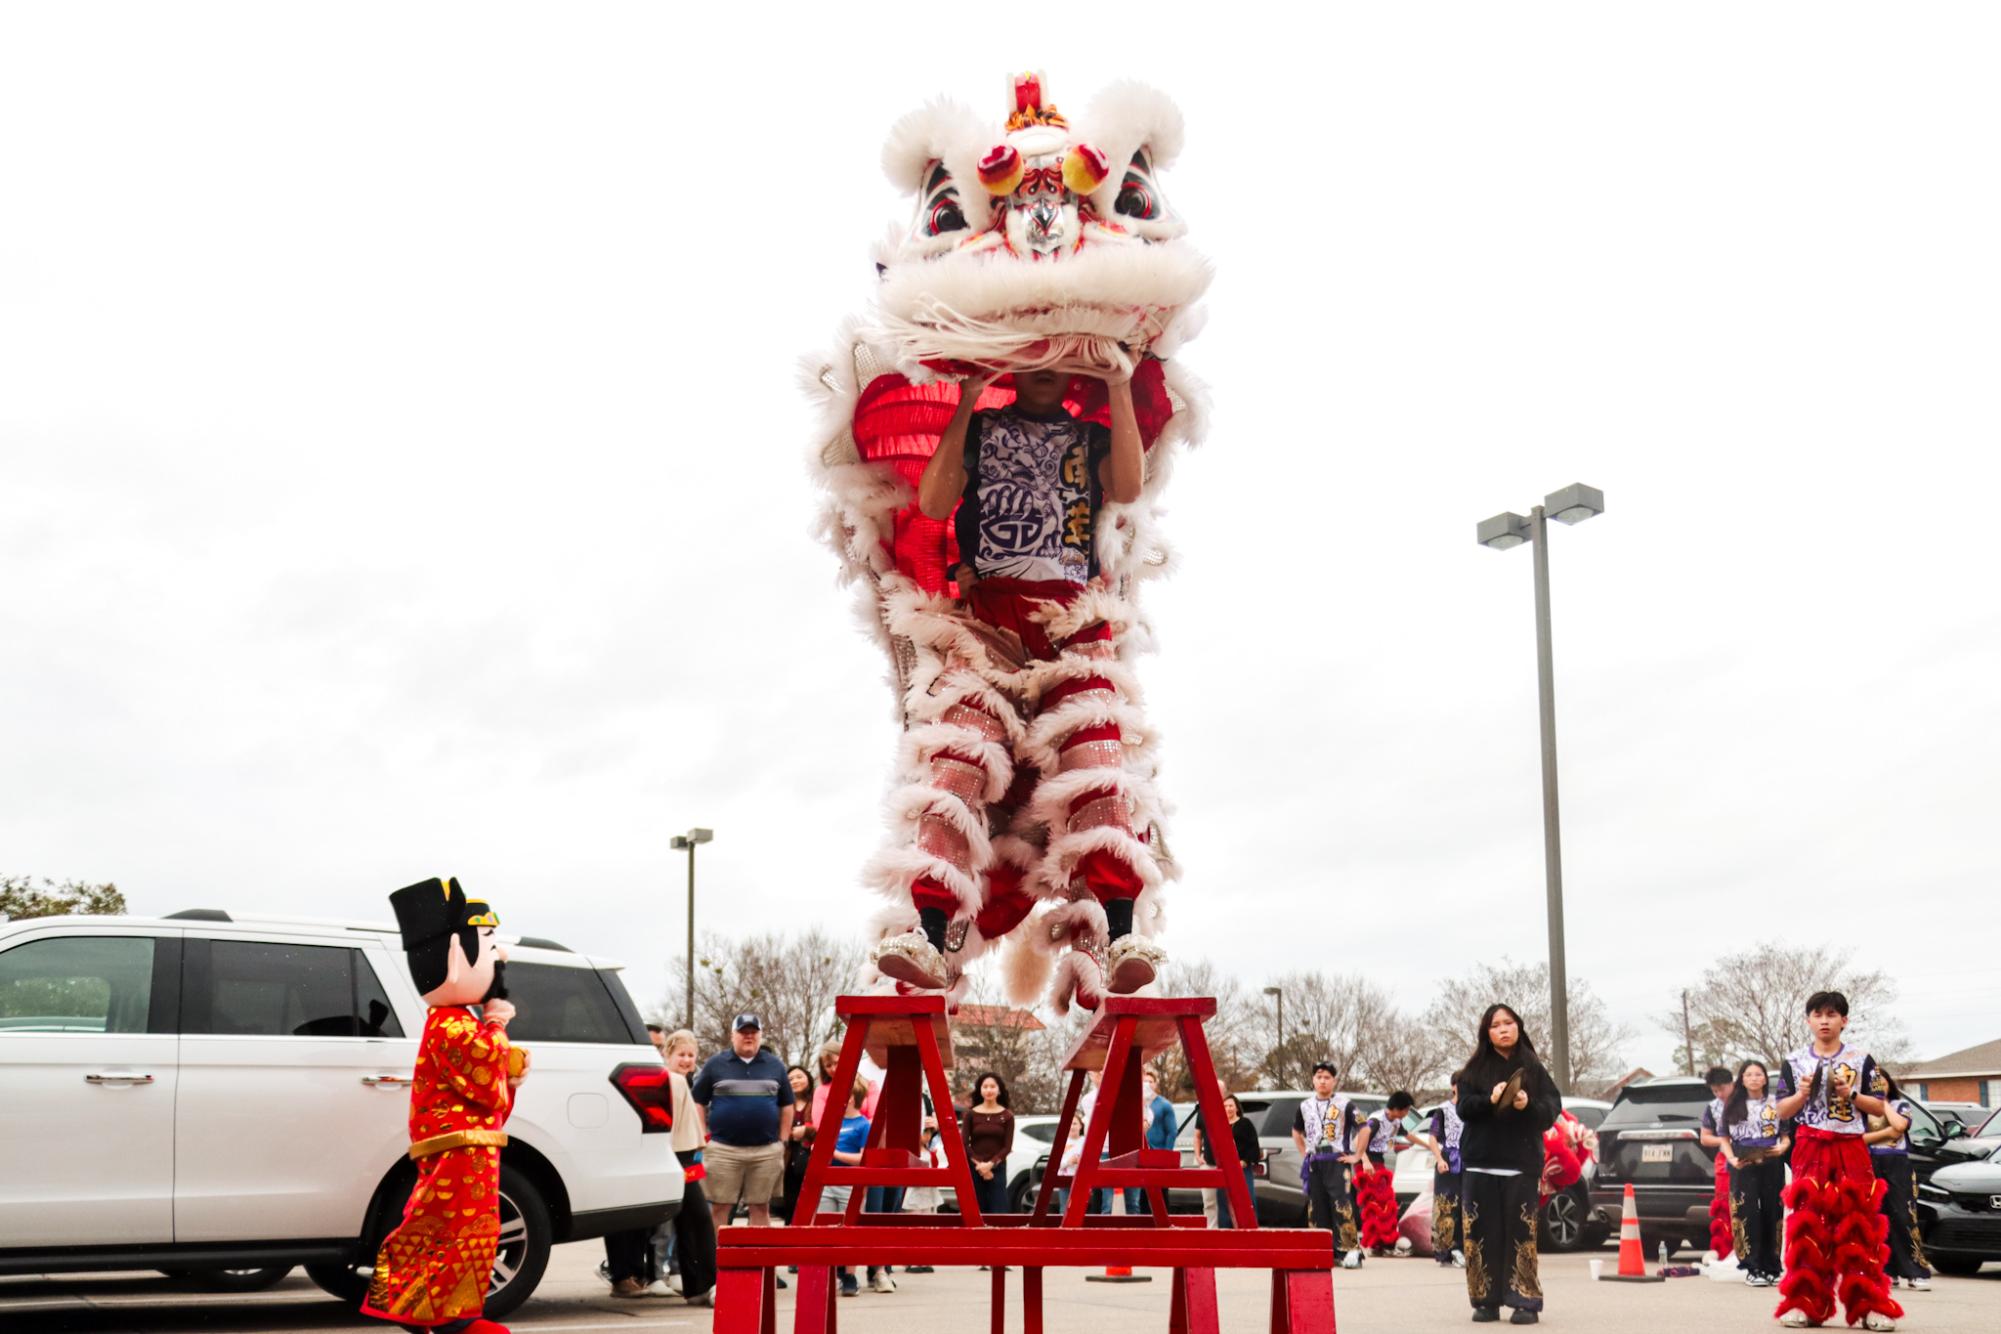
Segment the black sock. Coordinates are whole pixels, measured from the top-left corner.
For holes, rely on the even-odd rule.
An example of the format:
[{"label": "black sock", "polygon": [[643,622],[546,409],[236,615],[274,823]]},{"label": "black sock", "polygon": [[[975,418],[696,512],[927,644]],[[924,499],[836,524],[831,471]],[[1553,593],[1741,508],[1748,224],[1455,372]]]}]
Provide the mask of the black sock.
[{"label": "black sock", "polygon": [[944,910],[933,907],[919,908],[921,928],[931,945],[942,953],[945,946],[945,934],[948,920]]},{"label": "black sock", "polygon": [[1110,940],[1116,940],[1132,933],[1134,900],[1127,898],[1107,900],[1103,905],[1108,923],[1108,935]]}]

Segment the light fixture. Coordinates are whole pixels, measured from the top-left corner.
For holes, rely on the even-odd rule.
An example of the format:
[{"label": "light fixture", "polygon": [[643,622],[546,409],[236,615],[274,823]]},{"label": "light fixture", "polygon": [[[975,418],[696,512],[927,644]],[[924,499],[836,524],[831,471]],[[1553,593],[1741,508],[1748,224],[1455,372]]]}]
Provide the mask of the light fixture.
[{"label": "light fixture", "polygon": [[1573,484],[1545,497],[1544,508],[1549,517],[1566,524],[1575,524],[1602,513],[1605,507],[1603,493],[1596,488],[1581,484]]},{"label": "light fixture", "polygon": [[1477,539],[1480,544],[1495,550],[1505,550],[1528,541],[1528,520],[1523,516],[1510,511],[1479,522],[1476,531]]}]

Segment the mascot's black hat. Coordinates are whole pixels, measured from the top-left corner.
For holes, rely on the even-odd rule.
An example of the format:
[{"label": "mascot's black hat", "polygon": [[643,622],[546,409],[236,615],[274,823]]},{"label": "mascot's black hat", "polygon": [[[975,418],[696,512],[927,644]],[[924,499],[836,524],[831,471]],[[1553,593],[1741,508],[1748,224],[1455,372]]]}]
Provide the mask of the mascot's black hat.
[{"label": "mascot's black hat", "polygon": [[485,901],[467,899],[457,878],[434,878],[396,890],[389,897],[396,915],[410,972],[420,994],[428,993],[444,983],[449,973],[449,944],[454,933],[459,934],[462,950],[468,961],[478,958],[478,927],[499,925],[497,917]]}]

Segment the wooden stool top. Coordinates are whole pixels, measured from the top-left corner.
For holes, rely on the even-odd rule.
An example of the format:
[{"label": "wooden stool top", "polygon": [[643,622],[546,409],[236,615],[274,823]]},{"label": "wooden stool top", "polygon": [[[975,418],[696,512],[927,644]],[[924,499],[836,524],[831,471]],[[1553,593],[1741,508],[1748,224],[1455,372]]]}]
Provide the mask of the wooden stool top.
[{"label": "wooden stool top", "polygon": [[954,1068],[955,1060],[945,1001],[941,994],[910,996],[853,995],[836,997],[836,1015],[846,1023],[865,1018],[867,1022],[867,1055],[877,1066],[887,1069],[889,1063],[888,1052],[894,1048],[916,1048],[919,1027],[931,1028],[945,1070]]},{"label": "wooden stool top", "polygon": [[1062,1065],[1066,1071],[1103,1070],[1115,1027],[1120,1019],[1135,1020],[1133,1043],[1141,1061],[1145,1063],[1181,1042],[1179,1021],[1184,1018],[1203,1020],[1215,1016],[1217,1006],[1214,997],[1158,997],[1110,996],[1103,1001],[1091,1026],[1078,1040]]}]

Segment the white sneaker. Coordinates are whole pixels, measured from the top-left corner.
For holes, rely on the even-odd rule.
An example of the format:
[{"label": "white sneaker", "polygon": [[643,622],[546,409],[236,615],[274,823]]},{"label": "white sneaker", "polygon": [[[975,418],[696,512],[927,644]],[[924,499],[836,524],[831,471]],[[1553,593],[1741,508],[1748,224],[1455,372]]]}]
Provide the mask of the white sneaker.
[{"label": "white sneaker", "polygon": [[1359,1269],[1362,1264],[1362,1256],[1359,1250],[1347,1252],[1342,1261],[1342,1268],[1347,1269]]},{"label": "white sneaker", "polygon": [[942,955],[922,931],[911,931],[882,939],[875,947],[871,958],[882,975],[922,990],[944,990],[951,982],[947,965]]},{"label": "white sneaker", "polygon": [[1871,1312],[1865,1318],[1864,1322],[1865,1328],[1878,1334],[1896,1330],[1897,1326],[1895,1320],[1879,1312]]},{"label": "white sneaker", "polygon": [[878,1270],[870,1283],[871,1290],[877,1293],[894,1293],[897,1289],[896,1285],[890,1275],[882,1270]]},{"label": "white sneaker", "polygon": [[669,1285],[665,1278],[654,1280],[645,1290],[645,1295],[652,1297],[671,1297],[679,1294]]},{"label": "white sneaker", "polygon": [[1458,1249],[1454,1249],[1451,1254],[1452,1262],[1456,1268],[1463,1269],[1466,1267],[1466,1259],[1463,1250]]},{"label": "white sneaker", "polygon": [[1780,1319],[1781,1326],[1787,1328],[1804,1328],[1814,1326],[1815,1322],[1811,1321],[1805,1312],[1798,1309],[1793,1309],[1787,1311]]},{"label": "white sneaker", "polygon": [[1933,1288],[1930,1279],[1922,1276],[1910,1280],[1908,1285],[1912,1290],[1921,1291],[1929,1291]]}]

